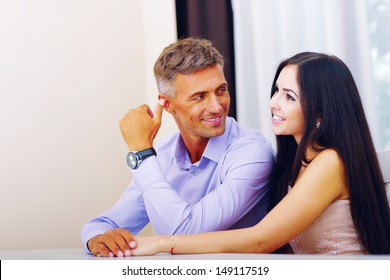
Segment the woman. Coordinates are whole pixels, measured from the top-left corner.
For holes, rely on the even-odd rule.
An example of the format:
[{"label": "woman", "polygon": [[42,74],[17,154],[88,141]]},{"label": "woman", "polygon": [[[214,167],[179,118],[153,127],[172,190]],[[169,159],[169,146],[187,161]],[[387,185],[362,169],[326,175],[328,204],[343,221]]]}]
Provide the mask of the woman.
[{"label": "woman", "polygon": [[384,183],[357,88],[350,72],[346,65],[336,57],[323,54],[306,52],[298,54],[281,63],[277,70],[272,87],[270,106],[272,113],[272,127],[277,139],[277,162],[271,179],[273,208],[261,222],[250,228],[190,235],[170,236],[135,237],[137,247],[132,251],[133,255],[147,255],[163,252],[178,254],[187,253],[220,253],[229,252],[252,253],[270,253],[289,243],[295,253],[340,254],[390,254],[390,210],[384,187]]}]

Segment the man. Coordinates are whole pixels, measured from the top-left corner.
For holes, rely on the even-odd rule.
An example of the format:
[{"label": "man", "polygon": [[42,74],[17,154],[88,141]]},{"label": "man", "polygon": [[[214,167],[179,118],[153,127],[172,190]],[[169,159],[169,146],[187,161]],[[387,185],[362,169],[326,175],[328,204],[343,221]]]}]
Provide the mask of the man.
[{"label": "man", "polygon": [[[99,256],[131,256],[131,250],[135,245],[131,235],[137,233],[150,221],[157,234],[185,234],[253,226],[266,215],[268,203],[268,180],[273,164],[273,152],[271,146],[257,131],[238,125],[236,121],[228,116],[230,101],[228,86],[223,71],[224,61],[222,56],[212,45],[209,40],[188,38],[176,42],[165,48],[155,64],[154,72],[159,92],[159,101],[153,113],[146,104],[129,111],[120,122],[121,133],[130,150],[127,159],[134,178],[117,203],[110,209],[85,224],[81,234],[86,252]],[[161,117],[164,110],[173,117],[180,131],[155,146],[153,142],[161,124]]]}]

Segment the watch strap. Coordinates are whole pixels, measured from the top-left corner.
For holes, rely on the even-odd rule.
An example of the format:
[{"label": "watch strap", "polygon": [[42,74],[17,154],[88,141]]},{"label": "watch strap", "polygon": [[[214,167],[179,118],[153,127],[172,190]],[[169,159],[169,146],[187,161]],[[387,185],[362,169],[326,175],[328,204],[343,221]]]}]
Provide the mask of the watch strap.
[{"label": "watch strap", "polygon": [[137,152],[135,153],[139,156],[138,157],[141,161],[144,160],[149,157],[154,155],[155,157],[157,154],[154,148],[152,147],[150,148],[148,148]]}]

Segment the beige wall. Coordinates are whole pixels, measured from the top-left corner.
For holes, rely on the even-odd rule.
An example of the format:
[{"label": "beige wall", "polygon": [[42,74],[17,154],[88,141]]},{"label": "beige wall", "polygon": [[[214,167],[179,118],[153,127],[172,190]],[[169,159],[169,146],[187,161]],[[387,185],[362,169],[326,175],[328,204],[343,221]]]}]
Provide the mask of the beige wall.
[{"label": "beige wall", "polygon": [[[154,106],[156,91],[152,70],[152,64],[163,47],[176,39],[174,0],[56,0],[0,0],[0,208],[0,250],[63,247],[81,247],[79,233],[84,221],[110,207],[129,183],[131,175],[125,163],[126,148],[118,127],[118,121],[128,108],[147,103]],[[176,129],[170,118],[164,118],[165,123],[158,137],[164,136]]]}]

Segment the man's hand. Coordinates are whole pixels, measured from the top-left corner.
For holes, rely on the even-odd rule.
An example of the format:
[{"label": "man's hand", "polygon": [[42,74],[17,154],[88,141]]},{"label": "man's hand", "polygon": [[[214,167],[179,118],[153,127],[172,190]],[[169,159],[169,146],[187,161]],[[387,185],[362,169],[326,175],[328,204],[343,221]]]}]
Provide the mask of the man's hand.
[{"label": "man's hand", "polygon": [[103,234],[98,235],[90,239],[87,244],[89,249],[93,255],[97,256],[106,257],[112,257],[116,256],[118,257],[131,256],[132,254],[131,250],[135,248],[136,244],[133,236],[130,231],[120,228],[108,231]]},{"label": "man's hand", "polygon": [[151,110],[147,105],[142,105],[134,109],[129,110],[125,115],[120,121],[120,128],[124,139],[130,151],[138,151],[152,147],[153,147],[153,141],[161,125],[161,119],[163,110],[163,106],[159,103],[157,103],[154,114]]}]

